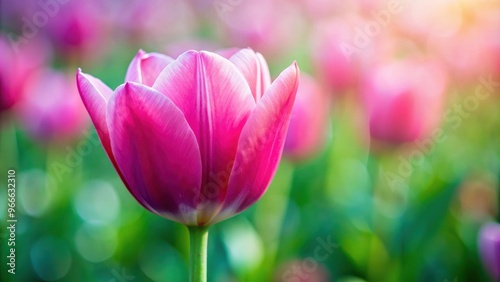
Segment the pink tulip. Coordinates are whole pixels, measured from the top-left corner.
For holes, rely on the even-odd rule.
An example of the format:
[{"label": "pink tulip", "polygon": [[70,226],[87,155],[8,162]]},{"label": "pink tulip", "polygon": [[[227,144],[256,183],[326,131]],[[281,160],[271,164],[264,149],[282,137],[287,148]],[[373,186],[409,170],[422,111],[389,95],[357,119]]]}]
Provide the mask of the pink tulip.
[{"label": "pink tulip", "polygon": [[63,55],[71,58],[86,59],[98,57],[105,49],[106,32],[108,28],[105,20],[107,16],[104,10],[99,6],[100,2],[92,0],[93,1],[78,1],[65,3],[64,5],[56,5],[57,9],[54,8],[54,18],[49,18],[47,25],[44,30],[56,49]]},{"label": "pink tulip", "polygon": [[84,107],[78,95],[78,91],[74,80],[61,73],[56,72],[50,69],[47,69],[26,81],[23,97],[16,109],[17,115],[26,131],[32,136],[43,141],[65,141],[77,137],[88,125],[89,120]]},{"label": "pink tulip", "polygon": [[315,70],[324,85],[329,89],[337,93],[344,92],[357,86],[365,59],[366,55],[370,50],[372,42],[368,40],[368,45],[361,48],[356,44],[354,31],[356,26],[362,26],[363,22],[356,18],[349,18],[340,20],[328,21],[317,25],[314,32],[312,40],[312,59]]},{"label": "pink tulip", "polygon": [[41,69],[41,65],[46,61],[49,53],[47,46],[44,42],[37,40],[33,40],[25,44],[16,45],[16,41],[10,42],[8,38],[5,38],[0,35],[0,113],[12,108],[22,97],[23,90],[27,80]]},{"label": "pink tulip", "polygon": [[184,1],[145,0],[129,0],[125,2],[121,1],[107,1],[106,13],[110,22],[130,39],[136,42],[146,42],[150,44],[160,45],[165,43],[167,39],[183,37],[187,34],[191,34],[196,27],[196,19],[188,4]]},{"label": "pink tulip", "polygon": [[500,281],[500,225],[497,223],[488,223],[483,226],[479,232],[478,239],[478,243],[479,251],[484,267],[494,282],[495,281]]},{"label": "pink tulip", "polygon": [[224,1],[217,0],[212,2],[218,17],[217,22],[221,23],[225,37],[229,45],[249,46],[266,54],[275,57],[292,50],[292,46],[298,45],[300,31],[304,24],[301,20],[297,6],[293,5],[287,1],[269,1],[265,0],[247,1],[228,1],[233,3],[229,5],[224,3]]},{"label": "pink tulip", "polygon": [[459,31],[461,25],[463,25],[463,16],[462,6],[464,1],[442,0],[436,1],[408,1],[407,3],[401,4],[402,8],[402,14],[398,16],[393,15],[393,22],[396,28],[406,36],[411,37],[413,41],[417,41],[424,44],[430,40],[434,40],[440,37],[448,37]]},{"label": "pink tulip", "polygon": [[187,51],[175,59],[160,54],[139,52],[130,65],[125,83],[113,91],[98,79],[78,71],[77,78],[80,94],[89,112],[105,150],[128,189],[140,204],[152,212],[189,226],[203,226],[210,225],[241,212],[259,199],[267,189],[279,162],[298,85],[299,70],[295,63],[288,68],[271,84],[266,63],[262,56],[248,49],[244,49],[227,58],[207,51]]},{"label": "pink tulip", "polygon": [[326,137],[328,120],[329,100],[325,92],[312,77],[302,74],[300,80],[299,86],[291,117],[290,124],[285,143],[284,154],[290,158],[296,160],[300,160],[305,159],[321,149]]},{"label": "pink tulip", "polygon": [[[310,267],[310,263],[309,259],[305,259],[301,260],[295,259],[284,263],[279,267],[275,273],[273,281],[288,282],[319,282],[334,281],[330,272],[323,264],[319,263],[314,267]],[[350,281],[356,281],[355,279]]]},{"label": "pink tulip", "polygon": [[380,8],[381,1],[377,0],[365,0],[343,1],[319,0],[310,0],[306,1],[300,0],[293,0],[295,4],[300,6],[308,17],[313,21],[315,21],[319,18],[330,18],[335,17],[339,15],[343,15],[355,13],[361,14],[363,12],[371,12],[379,10]]},{"label": "pink tulip", "polygon": [[441,110],[446,86],[446,75],[439,65],[433,63],[408,60],[404,61],[387,63],[376,67],[368,74],[362,90],[366,105],[371,137],[381,141],[394,142],[412,142],[429,134],[437,125],[442,114]]},{"label": "pink tulip", "polygon": [[[483,25],[478,25],[464,30],[450,37],[441,38],[438,40],[433,40],[430,44],[440,55],[450,70],[457,83],[463,84],[466,83],[477,83],[479,77],[492,74],[500,75],[500,39],[496,36],[491,36],[500,32],[500,26],[495,28]],[[454,48],[454,46],[463,46],[460,48]]]}]

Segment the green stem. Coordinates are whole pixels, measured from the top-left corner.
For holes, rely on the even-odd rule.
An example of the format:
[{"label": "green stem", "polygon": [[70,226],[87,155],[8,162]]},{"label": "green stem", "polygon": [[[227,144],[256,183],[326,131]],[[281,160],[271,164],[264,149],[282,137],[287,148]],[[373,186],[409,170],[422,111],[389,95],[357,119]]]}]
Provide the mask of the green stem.
[{"label": "green stem", "polygon": [[188,226],[190,237],[190,282],[207,282],[207,254],[208,232],[208,227],[202,226]]}]

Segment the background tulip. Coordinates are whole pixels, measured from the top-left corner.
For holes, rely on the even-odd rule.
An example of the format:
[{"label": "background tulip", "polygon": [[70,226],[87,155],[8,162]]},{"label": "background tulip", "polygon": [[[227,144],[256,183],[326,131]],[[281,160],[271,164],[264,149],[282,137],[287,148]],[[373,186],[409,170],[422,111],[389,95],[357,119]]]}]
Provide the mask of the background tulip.
[{"label": "background tulip", "polygon": [[[108,26],[105,20],[107,15],[97,6],[98,1],[91,0],[80,3],[70,1],[62,5],[54,1],[54,15],[58,20],[48,20],[47,25],[43,30],[47,34],[56,49],[69,60],[76,61],[74,60],[96,59],[105,49],[101,47],[106,38],[105,36]],[[89,21],[90,16],[93,20]]]},{"label": "background tulip", "polygon": [[9,38],[4,37],[0,35],[0,113],[14,106],[22,97],[23,90],[25,87],[25,81],[40,70],[42,66],[49,56],[49,52],[44,41],[32,41],[26,44],[17,45],[12,43]]},{"label": "background tulip", "polygon": [[[367,76],[362,89],[367,112],[368,123],[371,137],[375,139],[390,142],[412,142],[429,134],[439,123],[442,113],[441,109],[446,88],[446,76],[439,65],[429,62],[422,62],[409,60],[386,63],[375,68]],[[423,85],[421,81],[429,82]],[[411,71],[412,75],[408,75]]]},{"label": "background tulip", "polygon": [[500,281],[500,225],[497,223],[488,223],[483,226],[479,232],[478,242],[479,250],[483,265],[493,281]]},{"label": "background tulip", "polygon": [[362,24],[359,18],[353,17],[347,17],[343,20],[332,20],[324,21],[316,26],[312,40],[311,49],[311,56],[315,72],[327,89],[337,94],[353,89],[357,86],[365,64],[366,54],[372,46],[365,46],[359,51],[355,41],[354,27]]},{"label": "background tulip", "polygon": [[302,74],[300,80],[295,103],[292,112],[291,120],[285,143],[284,154],[292,159],[299,160],[309,157],[320,150],[324,144],[328,132],[329,108],[329,101],[328,96],[322,88],[313,78],[306,74]]},{"label": "background tulip", "polygon": [[75,81],[66,75],[49,69],[45,69],[36,75],[32,76],[26,84],[23,97],[16,108],[16,112],[25,130],[32,136],[43,141],[54,141],[59,142],[65,140],[69,140],[78,137],[87,126],[89,121],[87,114],[83,105],[79,97]]},{"label": "background tulip", "polygon": [[[255,1],[234,1],[231,6],[224,5],[222,1],[213,1],[218,21],[222,29],[223,37],[228,45],[244,47],[248,46],[262,52],[268,56],[278,56],[294,44],[297,40],[303,26],[300,21],[301,19],[298,8],[286,1],[272,1],[259,0]],[[288,32],[293,29],[295,32]]]},{"label": "background tulip", "polygon": [[155,44],[162,45],[169,41],[173,38],[177,39],[189,33],[194,29],[196,21],[193,11],[190,10],[186,1],[141,0],[126,1],[128,2],[116,1],[107,1],[101,4],[106,6],[106,23],[110,25],[116,25],[126,38],[130,42],[134,44],[147,45]]}]

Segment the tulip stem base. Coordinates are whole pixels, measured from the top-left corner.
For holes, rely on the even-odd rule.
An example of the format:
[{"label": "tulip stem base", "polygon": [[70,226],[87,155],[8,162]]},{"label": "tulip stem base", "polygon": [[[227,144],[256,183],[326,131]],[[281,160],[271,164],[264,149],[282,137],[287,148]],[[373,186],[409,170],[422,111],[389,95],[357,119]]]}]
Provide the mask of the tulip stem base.
[{"label": "tulip stem base", "polygon": [[208,232],[208,227],[200,226],[188,226],[190,237],[190,282],[207,282],[207,254]]}]

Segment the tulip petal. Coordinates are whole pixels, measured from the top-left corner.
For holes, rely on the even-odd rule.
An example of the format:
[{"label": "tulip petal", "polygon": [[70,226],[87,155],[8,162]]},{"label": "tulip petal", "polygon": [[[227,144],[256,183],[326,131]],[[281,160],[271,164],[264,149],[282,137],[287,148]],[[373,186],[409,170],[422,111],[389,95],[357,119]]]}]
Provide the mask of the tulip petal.
[{"label": "tulip petal", "polygon": [[201,154],[203,172],[200,203],[202,210],[198,219],[199,224],[202,224],[215,214],[224,198],[230,171],[236,154],[237,144],[242,129],[255,106],[250,89],[242,75],[230,61],[214,53],[189,51],[180,56],[177,60],[165,68],[158,78],[153,87],[167,96],[183,112],[186,119],[196,136]]},{"label": "tulip petal", "polygon": [[141,83],[148,86],[152,86],[163,69],[169,64],[175,60],[170,57],[162,54],[156,53],[146,53],[140,49],[138,53],[134,58],[130,64],[126,75],[125,82],[129,81]]},{"label": "tulip petal", "polygon": [[[113,93],[113,91],[100,80],[82,72],[79,68],[77,75],[77,84],[80,95],[89,113],[102,145],[115,169],[126,187],[130,190],[129,186],[117,164],[111,148],[111,144],[107,122],[107,104]],[[140,203],[144,202],[144,200],[134,196]]]},{"label": "tulip petal", "polygon": [[238,150],[232,172],[230,177],[228,189],[222,211],[213,221],[216,222],[242,211],[261,197],[267,188],[277,168],[282,153],[291,113],[299,82],[299,68],[295,63],[281,73],[279,77],[275,80],[257,105],[242,131],[238,146]]},{"label": "tulip petal", "polygon": [[196,224],[196,201],[198,197],[202,171],[199,151],[195,136],[190,128],[181,111],[164,95],[149,87],[132,82],[128,82],[116,90],[108,105],[108,123],[112,148],[117,164],[127,183],[130,192],[147,208],[154,212],[170,219],[190,225]]},{"label": "tulip petal", "polygon": [[271,79],[267,63],[263,57],[260,53],[256,53],[250,49],[246,48],[241,50],[230,57],[230,61],[233,62],[243,75],[247,81],[251,89],[253,97],[257,103],[269,87],[271,83]]},{"label": "tulip petal", "polygon": [[109,134],[106,119],[106,105],[113,92],[111,89],[100,80],[90,75],[84,73],[79,69],[77,73],[77,86],[81,97],[95,127],[102,144],[105,150],[112,159],[112,155],[109,138]]},{"label": "tulip petal", "polygon": [[162,54],[156,53],[149,53],[142,61],[142,76],[143,80],[142,83],[148,86],[152,86],[161,72],[166,66],[174,61],[172,58]]},{"label": "tulip petal", "polygon": [[132,60],[127,70],[125,78],[125,82],[129,81],[142,83],[141,66],[141,62],[142,58],[146,53],[141,49]]}]

